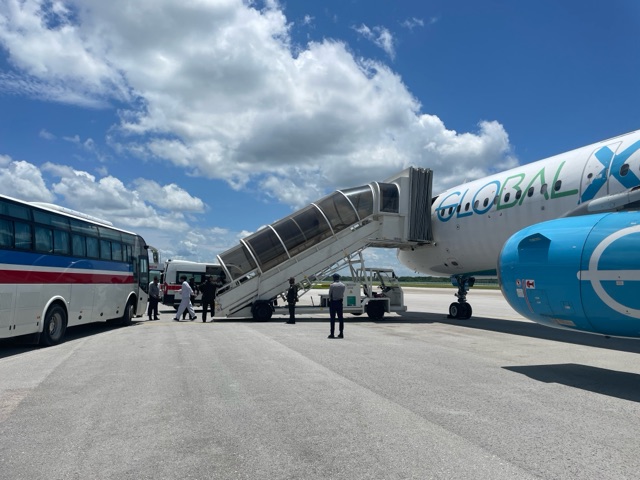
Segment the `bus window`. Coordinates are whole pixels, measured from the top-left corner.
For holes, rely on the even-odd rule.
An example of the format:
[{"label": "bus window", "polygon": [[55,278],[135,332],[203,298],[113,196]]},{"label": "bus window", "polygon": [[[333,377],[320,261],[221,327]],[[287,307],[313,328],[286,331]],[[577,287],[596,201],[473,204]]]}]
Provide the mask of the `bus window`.
[{"label": "bus window", "polygon": [[46,225],[62,228],[66,230],[69,229],[69,219],[65,217],[58,215],[50,213],[37,210],[33,210],[34,221]]},{"label": "bus window", "polygon": [[4,247],[13,248],[13,241],[12,222],[6,220],[0,219],[0,247]]},{"label": "bus window", "polygon": [[66,231],[58,230],[54,230],[54,253],[61,254],[65,254],[65,255],[70,253],[69,248],[69,233]]},{"label": "bus window", "polygon": [[122,244],[118,242],[113,242],[112,245],[112,259],[115,261],[122,261]]},{"label": "bus window", "polygon": [[14,222],[15,232],[15,248],[29,250],[32,248],[32,238],[31,229],[30,225],[25,223],[19,222]]},{"label": "bus window", "polygon": [[100,243],[100,258],[104,260],[111,260],[111,242],[107,240],[102,240],[101,238]]},{"label": "bus window", "polygon": [[0,201],[0,214],[8,216],[15,218],[26,220],[31,220],[30,216],[30,212],[28,207],[21,205],[17,205],[11,202],[7,201]]},{"label": "bus window", "polygon": [[80,257],[86,257],[87,253],[85,237],[77,234],[72,234],[72,255]]},{"label": "bus window", "polygon": [[51,229],[37,226],[35,228],[35,250],[42,252],[53,252],[53,238]]},{"label": "bus window", "polygon": [[70,223],[72,231],[92,236],[98,236],[98,230],[97,226],[88,223],[81,220],[70,219]]},{"label": "bus window", "polygon": [[99,258],[99,243],[97,238],[90,237],[86,237],[87,256],[91,258]]}]

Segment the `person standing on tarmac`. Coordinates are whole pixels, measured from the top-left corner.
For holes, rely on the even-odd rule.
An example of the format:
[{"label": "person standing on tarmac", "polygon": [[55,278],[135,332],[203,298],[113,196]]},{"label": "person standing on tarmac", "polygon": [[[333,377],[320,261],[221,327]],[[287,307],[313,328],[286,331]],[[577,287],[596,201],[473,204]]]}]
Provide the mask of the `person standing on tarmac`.
[{"label": "person standing on tarmac", "polygon": [[294,277],[289,278],[289,287],[287,291],[286,298],[288,306],[290,317],[286,324],[295,324],[295,306],[299,299],[298,296],[298,287],[295,283]]},{"label": "person standing on tarmac", "polygon": [[191,296],[195,293],[187,281],[186,275],[182,275],[179,279],[183,281],[181,289],[181,301],[176,315],[173,319],[173,321],[180,321],[180,317],[186,308],[190,316],[191,322],[197,318],[193,309],[191,302]]},{"label": "person standing on tarmac", "polygon": [[156,275],[153,280],[149,286],[148,313],[149,321],[159,320],[158,311],[158,305],[160,297],[160,290],[158,282],[158,278]]},{"label": "person standing on tarmac", "polygon": [[202,283],[199,288],[202,295],[202,322],[206,323],[207,312],[210,308],[212,321],[214,316],[215,308],[215,299],[217,288],[217,282],[215,283],[211,280],[213,280],[212,276],[207,276],[206,282]]},{"label": "person standing on tarmac", "polygon": [[[331,339],[335,338],[344,339],[343,332],[344,328],[343,311],[343,298],[345,293],[346,287],[340,280],[340,275],[336,273],[333,276],[333,282],[329,288],[329,298],[330,324],[330,335],[327,337]],[[337,314],[339,322],[339,334],[336,338],[334,335],[335,331],[335,318]]]}]

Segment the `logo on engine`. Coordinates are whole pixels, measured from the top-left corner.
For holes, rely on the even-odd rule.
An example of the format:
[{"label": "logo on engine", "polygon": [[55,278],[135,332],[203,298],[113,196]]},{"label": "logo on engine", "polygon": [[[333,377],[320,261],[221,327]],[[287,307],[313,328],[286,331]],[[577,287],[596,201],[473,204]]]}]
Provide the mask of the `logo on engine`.
[{"label": "logo on engine", "polygon": [[622,229],[610,235],[600,242],[596,248],[592,252],[589,262],[588,270],[578,272],[578,276],[579,280],[590,281],[593,288],[598,296],[605,304],[618,313],[635,318],[640,318],[640,310],[629,307],[622,304],[613,298],[605,289],[601,282],[606,281],[614,281],[618,284],[622,284],[627,281],[640,281],[640,271],[636,270],[599,270],[598,265],[601,257],[607,248],[614,242],[626,236],[638,233],[640,233],[640,224]]}]

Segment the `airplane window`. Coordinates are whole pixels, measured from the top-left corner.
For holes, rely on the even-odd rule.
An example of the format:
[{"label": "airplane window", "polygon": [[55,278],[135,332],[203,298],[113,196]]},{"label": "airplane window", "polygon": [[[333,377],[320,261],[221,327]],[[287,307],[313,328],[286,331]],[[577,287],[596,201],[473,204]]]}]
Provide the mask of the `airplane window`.
[{"label": "airplane window", "polygon": [[483,206],[486,207],[488,205],[489,201],[488,197],[487,199],[486,197],[483,203]]},{"label": "airplane window", "polygon": [[499,197],[500,196],[496,195],[493,200],[494,205],[497,205],[499,198]]},{"label": "airplane window", "polygon": [[522,194],[522,190],[518,190],[515,195],[516,200],[519,200],[521,198]]},{"label": "airplane window", "polygon": [[561,180],[557,180],[554,186],[554,191],[556,191],[556,192],[560,190],[562,183],[562,181]]},{"label": "airplane window", "polygon": [[510,193],[506,193],[504,199],[504,201],[505,203],[509,201],[510,195]]},{"label": "airplane window", "polygon": [[629,165],[625,163],[620,168],[620,176],[626,176],[629,170]]},{"label": "airplane window", "polygon": [[530,187],[527,193],[527,196],[530,197],[534,194],[534,187]]},{"label": "airplane window", "polygon": [[465,206],[465,211],[468,211],[470,207],[470,203],[468,201]]},{"label": "airplane window", "polygon": [[543,195],[547,193],[547,184],[543,184],[541,187],[540,193],[543,194]]},{"label": "airplane window", "polygon": [[461,209],[461,205],[459,204],[456,209],[457,212],[459,213]]},{"label": "airplane window", "polygon": [[589,173],[587,176],[588,179],[591,179],[593,177],[593,173]]},{"label": "airplane window", "polygon": [[453,207],[449,207],[449,212],[448,212],[450,216],[453,212]]},{"label": "airplane window", "polygon": [[441,217],[444,217],[445,215],[445,209],[441,209],[440,213]]},{"label": "airplane window", "polygon": [[476,200],[474,203],[474,209],[477,209],[479,205],[479,200]]}]

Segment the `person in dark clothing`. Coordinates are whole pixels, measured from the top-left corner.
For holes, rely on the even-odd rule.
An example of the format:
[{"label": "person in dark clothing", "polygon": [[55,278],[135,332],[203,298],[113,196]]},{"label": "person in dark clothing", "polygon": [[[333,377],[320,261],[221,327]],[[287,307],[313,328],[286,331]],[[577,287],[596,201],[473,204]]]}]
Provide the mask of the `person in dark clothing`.
[{"label": "person in dark clothing", "polygon": [[[329,288],[329,297],[330,323],[330,334],[328,338],[344,338],[343,333],[344,328],[343,311],[343,298],[345,293],[346,287],[340,280],[340,275],[336,273],[333,276],[333,282]],[[339,334],[337,337],[334,335],[335,331],[335,318],[337,314],[339,322]]]},{"label": "person in dark clothing", "polygon": [[298,300],[298,287],[295,283],[295,280],[292,276],[289,280],[289,287],[286,296],[290,317],[286,324],[295,324],[295,307]]},{"label": "person in dark clothing", "polygon": [[202,296],[202,321],[206,323],[207,312],[210,308],[212,321],[214,316],[215,308],[215,301],[216,293],[218,285],[217,282],[213,282],[212,276],[208,276],[205,282],[199,286]]},{"label": "person in dark clothing", "polygon": [[149,286],[149,300],[148,313],[149,321],[159,320],[158,311],[158,305],[160,297],[160,290],[158,282],[158,278],[156,275],[153,280]]}]

